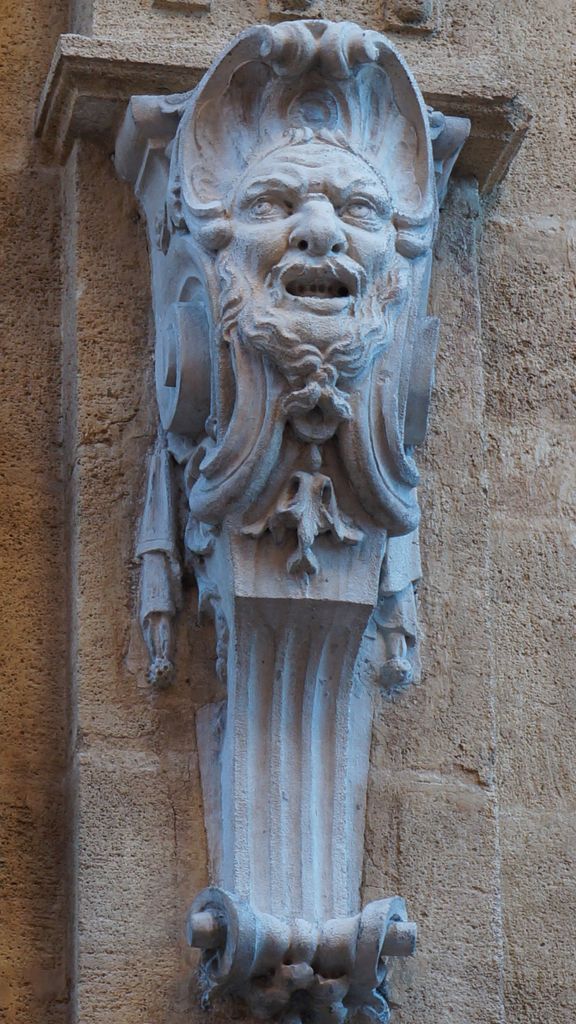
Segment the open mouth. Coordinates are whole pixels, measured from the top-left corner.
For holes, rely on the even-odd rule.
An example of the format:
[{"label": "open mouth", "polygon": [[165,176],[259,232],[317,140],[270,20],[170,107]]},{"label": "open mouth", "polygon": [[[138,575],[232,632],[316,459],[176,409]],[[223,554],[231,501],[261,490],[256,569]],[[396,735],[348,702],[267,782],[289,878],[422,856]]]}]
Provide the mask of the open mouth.
[{"label": "open mouth", "polygon": [[287,294],[297,299],[309,299],[319,301],[326,304],[327,308],[332,304],[339,309],[346,305],[348,300],[356,294],[357,284],[353,275],[342,268],[334,268],[330,266],[319,267],[309,266],[305,267],[300,266],[286,272],[283,276],[282,284]]},{"label": "open mouth", "polygon": [[350,293],[348,287],[339,281],[332,281],[328,282],[317,280],[307,281],[298,280],[288,284],[286,290],[289,295],[307,297],[340,298],[349,297]]}]

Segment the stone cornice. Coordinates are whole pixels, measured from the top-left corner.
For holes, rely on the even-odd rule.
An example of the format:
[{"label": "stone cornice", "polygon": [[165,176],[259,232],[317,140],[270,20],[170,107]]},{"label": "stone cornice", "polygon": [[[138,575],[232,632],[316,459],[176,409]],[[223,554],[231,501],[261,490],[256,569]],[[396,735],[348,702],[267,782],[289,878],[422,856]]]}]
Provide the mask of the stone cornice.
[{"label": "stone cornice", "polygon": [[[53,158],[63,161],[76,137],[94,138],[113,149],[113,141],[129,98],[136,94],[185,92],[196,85],[217,53],[218,43],[180,46],[158,43],[131,43],[67,34],[60,37],[40,100],[36,121],[36,131]],[[478,76],[476,62],[451,57],[443,71],[414,65],[428,105],[449,115],[469,117],[472,125],[471,133],[457,164],[456,171],[462,175],[476,177],[482,192],[489,192],[504,178],[530,125],[531,113],[509,84],[492,75]],[[461,82],[461,91],[454,92],[454,82]],[[444,80],[449,69],[450,85]]]}]

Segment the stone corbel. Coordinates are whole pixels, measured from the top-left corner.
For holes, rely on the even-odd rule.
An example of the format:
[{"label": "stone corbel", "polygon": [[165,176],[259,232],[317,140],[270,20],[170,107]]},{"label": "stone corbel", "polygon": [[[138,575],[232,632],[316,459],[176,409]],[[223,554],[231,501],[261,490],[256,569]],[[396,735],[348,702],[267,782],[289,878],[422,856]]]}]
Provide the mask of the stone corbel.
[{"label": "stone corbel", "polygon": [[[432,247],[447,179],[470,130],[469,121],[428,108],[406,64],[385,37],[350,24],[313,20],[254,27],[231,43],[192,92],[169,96],[133,97],[115,147],[118,173],[132,183],[146,215],[150,244],[156,341],[156,388],[161,422],[137,549],[142,563],[141,616],[153,683],[168,682],[174,653],[172,625],[178,606],[180,543],[198,581],[200,606],[214,614],[220,671],[227,684],[227,704],[205,708],[198,718],[199,747],[213,885],[197,896],[188,918],[188,942],[202,950],[202,977],[207,992],[240,997],[257,1018],[341,1020],[359,1013],[388,1021],[387,978],[389,959],[413,953],[416,932],[399,897],[359,905],[372,707],[376,693],[408,685],[419,673],[415,586],[420,574],[415,449],[425,435],[439,325],[427,312]],[[178,527],[175,489],[186,496],[186,522]]]},{"label": "stone corbel", "polygon": [[[75,139],[89,138],[112,150],[130,96],[156,93],[183,93],[195,87],[205,72],[212,56],[218,54],[211,36],[201,43],[190,41],[178,46],[157,41],[146,43],[94,38],[75,34],[64,34],[59,39],[40,100],[36,118],[36,131],[50,157],[65,161]],[[467,117],[471,123],[470,135],[457,163],[460,176],[476,178],[481,194],[489,193],[505,177],[530,125],[531,113],[519,98],[513,83],[508,82],[489,62],[470,61],[451,52],[444,59],[415,70],[427,105],[448,115]]]}]

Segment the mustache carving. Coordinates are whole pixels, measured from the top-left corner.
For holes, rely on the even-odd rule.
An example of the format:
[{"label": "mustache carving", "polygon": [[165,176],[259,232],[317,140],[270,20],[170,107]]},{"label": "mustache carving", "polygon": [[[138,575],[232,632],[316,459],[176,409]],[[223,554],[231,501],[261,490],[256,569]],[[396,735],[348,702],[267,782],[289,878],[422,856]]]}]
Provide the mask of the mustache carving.
[{"label": "mustache carving", "polygon": [[229,344],[236,335],[241,343],[265,354],[276,366],[291,387],[283,402],[284,413],[301,437],[319,442],[333,435],[340,423],[350,418],[351,412],[346,386],[368,368],[376,354],[390,343],[388,308],[403,298],[406,290],[395,268],[368,289],[366,274],[361,266],[344,254],[313,259],[289,252],[268,274],[263,287],[257,288],[233,262],[229,254],[220,256],[221,302],[222,333]]},{"label": "mustache carving", "polygon": [[286,294],[295,297],[312,297],[327,301],[359,298],[365,290],[366,282],[366,274],[362,267],[346,255],[326,256],[316,259],[299,257],[291,254],[283,258],[269,274],[265,282],[266,286],[271,289],[276,300]]}]

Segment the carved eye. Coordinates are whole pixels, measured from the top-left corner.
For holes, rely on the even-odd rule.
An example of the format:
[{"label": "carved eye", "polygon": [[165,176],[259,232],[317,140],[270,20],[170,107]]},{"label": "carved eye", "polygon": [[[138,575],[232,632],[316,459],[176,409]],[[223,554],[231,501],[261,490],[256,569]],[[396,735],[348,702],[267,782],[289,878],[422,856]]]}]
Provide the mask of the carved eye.
[{"label": "carved eye", "polygon": [[356,197],[349,200],[340,212],[342,219],[356,223],[363,227],[374,229],[380,227],[383,221],[383,216],[374,203],[367,199],[362,197]]},{"label": "carved eye", "polygon": [[260,197],[253,202],[249,209],[250,217],[258,220],[275,219],[289,216],[292,208],[290,203],[269,197]]}]

